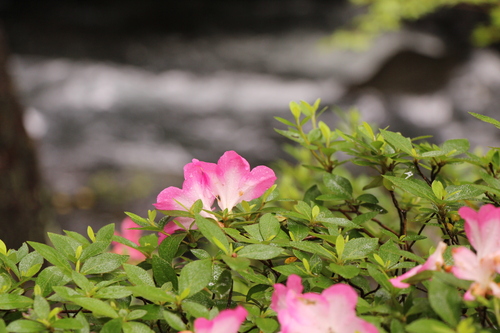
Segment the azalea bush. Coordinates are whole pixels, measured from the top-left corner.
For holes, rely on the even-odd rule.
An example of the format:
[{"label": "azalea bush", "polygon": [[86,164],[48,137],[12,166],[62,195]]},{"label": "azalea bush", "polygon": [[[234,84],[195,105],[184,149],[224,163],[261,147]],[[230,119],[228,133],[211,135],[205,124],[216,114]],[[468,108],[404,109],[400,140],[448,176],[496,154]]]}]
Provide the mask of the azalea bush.
[{"label": "azalea bush", "polygon": [[[292,102],[290,119],[278,118],[278,132],[295,143],[286,149],[298,159],[299,164],[277,163],[276,172],[266,166],[251,167],[245,159],[234,151],[225,152],[216,163],[194,160],[185,166],[183,188],[168,187],[160,193],[145,217],[130,212],[119,228],[109,224],[96,231],[89,227],[86,235],[64,230],[64,235],[49,233],[50,245],[29,241],[18,249],[8,249],[0,241],[0,332],[116,332],[273,333],[436,332],[447,333],[498,332],[500,324],[500,182],[500,154],[497,148],[471,151],[467,139],[448,140],[439,145],[427,142],[428,137],[408,138],[402,134],[361,122],[355,113],[348,114],[345,123],[333,125],[320,121],[322,112],[318,101],[313,104]],[[500,121],[473,113],[477,118],[500,128]]]}]

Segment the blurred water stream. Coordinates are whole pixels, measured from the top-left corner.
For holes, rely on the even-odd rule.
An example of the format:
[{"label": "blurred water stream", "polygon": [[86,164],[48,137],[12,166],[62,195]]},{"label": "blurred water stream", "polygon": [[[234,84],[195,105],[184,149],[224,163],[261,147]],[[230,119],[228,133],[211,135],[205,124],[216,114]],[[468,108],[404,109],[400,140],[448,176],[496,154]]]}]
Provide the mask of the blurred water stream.
[{"label": "blurred water stream", "polygon": [[[175,29],[169,25],[157,27],[155,17],[148,24],[145,8],[126,0],[121,7],[108,0],[103,5],[50,1],[57,10],[40,12],[38,17],[22,16],[13,4],[5,21],[13,53],[11,70],[26,108],[26,127],[37,141],[44,175],[54,192],[53,201],[58,213],[57,219],[63,228],[82,231],[88,225],[97,226],[121,220],[123,209],[143,215],[163,187],[182,184],[182,166],[193,158],[214,162],[225,150],[235,150],[248,159],[253,166],[285,157],[281,149],[282,141],[272,128],[280,126],[272,116],[288,117],[288,103],[292,100],[313,101],[320,97],[324,105],[357,106],[367,121],[402,132],[407,136],[433,134],[438,142],[444,139],[466,137],[475,145],[498,145],[499,136],[494,127],[487,127],[468,115],[469,111],[495,116],[500,102],[500,57],[495,50],[457,50],[449,48],[449,41],[427,31],[405,31],[384,36],[364,53],[334,50],[321,45],[320,41],[353,14],[353,9],[341,1],[293,1],[290,8],[279,1],[232,4],[228,1],[218,1],[213,11],[220,16],[233,10],[236,16],[214,24],[213,19],[189,28],[189,23],[201,17],[207,3],[193,1],[177,9],[185,15]],[[134,9],[145,9],[136,15],[144,20],[132,33],[124,28]],[[241,29],[232,29],[240,17]],[[152,1],[161,10],[166,6]],[[189,5],[194,14],[189,16]]]}]

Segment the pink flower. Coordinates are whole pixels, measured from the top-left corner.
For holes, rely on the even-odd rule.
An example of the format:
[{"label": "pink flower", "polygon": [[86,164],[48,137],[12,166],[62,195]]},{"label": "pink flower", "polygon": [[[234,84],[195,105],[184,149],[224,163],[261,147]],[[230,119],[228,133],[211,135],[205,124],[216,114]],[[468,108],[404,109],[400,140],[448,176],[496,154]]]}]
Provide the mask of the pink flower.
[{"label": "pink flower", "polygon": [[469,241],[476,251],[479,258],[482,258],[488,255],[500,252],[500,208],[495,208],[492,204],[488,204],[481,207],[478,212],[468,207],[461,207],[458,211],[461,217],[465,220],[465,224],[464,228]]},{"label": "pink flower", "polygon": [[411,269],[405,273],[397,277],[393,278],[389,280],[395,288],[406,288],[410,287],[410,284],[401,281],[416,275],[417,274],[427,270],[435,271],[440,269],[444,264],[443,254],[447,246],[444,242],[440,242],[437,248],[433,254],[428,257],[427,261],[423,265],[419,265]]},{"label": "pink flower", "polygon": [[274,284],[275,291],[272,297],[271,308],[277,313],[281,328],[281,333],[323,333],[327,332],[344,333],[373,333],[378,332],[377,328],[373,325],[357,317],[355,309],[357,301],[357,295],[353,288],[344,284],[336,284],[324,290],[322,294],[310,293],[302,294],[303,288],[300,277],[296,275],[289,275],[286,287],[281,284]]},{"label": "pink flower", "polygon": [[[247,315],[247,310],[241,306],[239,306],[234,309],[227,309],[220,312],[214,319],[210,320],[203,318],[197,318],[194,323],[194,333],[237,333],[242,323],[245,319]],[[190,331],[181,331],[183,332],[187,333]]]},{"label": "pink flower", "polygon": [[480,258],[474,253],[466,247],[452,248],[452,253],[454,260],[454,265],[451,271],[457,278],[467,280],[474,281],[464,295],[464,300],[474,300],[476,295],[484,296],[490,293],[494,294],[496,297],[500,297],[500,287],[493,281],[496,273],[495,270],[498,260],[496,260],[494,256],[488,256]]},{"label": "pink flower", "polygon": [[453,248],[452,253],[455,265],[452,268],[452,273],[457,277],[461,279],[473,281],[470,287],[464,296],[465,300],[474,300],[477,295],[484,296],[490,293],[500,298],[500,288],[494,281],[496,273],[500,271],[500,209],[488,204],[481,207],[478,212],[468,207],[463,207],[459,209],[459,213],[465,221],[465,232],[470,243],[478,253],[475,253],[465,247]]},{"label": "pink flower", "polygon": [[243,201],[248,201],[259,197],[268,189],[273,185],[276,179],[275,173],[269,168],[265,166],[258,166],[251,170],[248,162],[234,151],[226,151],[216,164],[212,163],[200,162],[201,166],[209,181],[209,186],[211,191],[217,200],[220,209],[231,211],[234,206]]},{"label": "pink flower", "polygon": [[[210,210],[215,198],[208,188],[208,180],[204,172],[203,173],[199,160],[192,160],[194,161],[184,166],[184,176],[185,178],[182,189],[172,186],[167,188],[160,192],[154,205],[159,210],[189,210],[197,200],[201,199],[203,204],[203,209]],[[182,228],[172,221],[165,226],[164,231],[170,234]],[[176,220],[182,224],[187,230],[191,225],[194,219],[185,217],[177,217]],[[209,213],[203,211],[199,214],[208,218]],[[160,242],[167,236],[160,234],[159,240]]]},{"label": "pink flower", "polygon": [[[121,232],[115,232],[115,234],[131,241],[138,245],[139,245],[139,240],[141,236],[141,230],[131,229],[129,228],[135,228],[140,227],[128,217],[122,221],[120,228]],[[144,259],[145,255],[138,250],[127,246],[117,242],[112,242],[112,251],[113,253],[129,255],[131,260],[136,261],[140,261]]]}]

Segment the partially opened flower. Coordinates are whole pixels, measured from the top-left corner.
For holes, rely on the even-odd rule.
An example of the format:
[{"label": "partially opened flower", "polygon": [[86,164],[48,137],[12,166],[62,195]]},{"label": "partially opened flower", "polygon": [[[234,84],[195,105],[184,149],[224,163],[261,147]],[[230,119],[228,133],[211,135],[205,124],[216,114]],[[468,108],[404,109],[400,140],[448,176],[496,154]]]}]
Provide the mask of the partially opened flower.
[{"label": "partially opened flower", "polygon": [[[159,210],[183,210],[187,211],[200,198],[203,204],[203,209],[210,211],[215,198],[208,187],[208,180],[200,165],[200,161],[194,160],[193,161],[184,166],[184,175],[185,179],[181,189],[172,186],[167,188],[160,192],[154,205]],[[165,226],[164,231],[169,234],[173,233],[176,230],[183,229],[172,221]],[[193,219],[185,217],[179,217],[175,219],[187,229],[191,226]],[[203,211],[199,214],[208,218],[209,213]],[[163,240],[166,236],[160,233],[159,241]]]},{"label": "partially opened flower", "polygon": [[443,254],[447,246],[444,242],[440,242],[434,253],[430,255],[424,264],[416,266],[405,273],[397,277],[393,278],[389,280],[395,288],[407,288],[411,285],[402,281],[416,275],[417,274],[429,270],[434,271],[438,270],[442,268],[444,264]]},{"label": "partially opened flower", "polygon": [[484,296],[490,294],[500,297],[500,288],[494,281],[497,272],[500,272],[500,209],[488,204],[481,207],[477,212],[468,207],[463,207],[459,209],[459,213],[465,221],[464,228],[469,241],[476,251],[475,253],[465,247],[453,248],[452,253],[454,260],[454,265],[451,272],[457,277],[461,279],[473,281],[469,289],[463,297],[467,300],[474,300],[476,296]]},{"label": "partially opened flower", "polygon": [[[130,229],[140,227],[128,217],[122,221],[120,228],[120,232],[115,232],[116,235],[120,236],[129,240],[133,242],[137,245],[139,245],[139,240],[142,234],[141,230]],[[144,259],[145,255],[138,250],[117,242],[112,242],[112,252],[120,254],[129,255],[131,260],[136,261],[140,261]]]},{"label": "partially opened flower", "polygon": [[[237,333],[242,323],[245,319],[248,313],[246,309],[241,306],[239,306],[234,309],[227,309],[220,312],[214,319],[210,320],[203,318],[197,318],[194,322],[194,333]],[[189,331],[178,332],[181,333],[189,333]]]},{"label": "partially opened flower", "polygon": [[342,333],[373,333],[378,332],[377,328],[373,325],[357,317],[355,308],[357,301],[357,295],[353,288],[344,284],[336,284],[324,290],[321,294],[313,293],[308,293],[302,294],[303,288],[300,277],[296,275],[289,275],[287,285],[275,284],[275,292],[273,293],[271,307],[278,314],[278,320],[281,326],[281,333],[325,333],[329,332]]},{"label": "partially opened flower", "polygon": [[464,300],[474,300],[476,296],[484,296],[488,294],[493,294],[497,297],[500,297],[500,287],[493,281],[496,274],[495,270],[498,260],[497,261],[494,256],[488,256],[480,258],[474,253],[466,247],[452,248],[452,253],[454,260],[454,265],[451,270],[456,277],[460,279],[469,280],[473,282],[467,291],[464,296]]},{"label": "partially opened flower", "polygon": [[465,221],[464,229],[470,243],[476,251],[478,257],[482,258],[486,256],[500,252],[500,208],[497,208],[490,204],[488,204],[481,207],[477,212],[469,207],[461,207],[458,212]]},{"label": "partially opened flower", "polygon": [[230,212],[234,206],[243,201],[248,201],[259,197],[274,184],[276,177],[272,169],[265,166],[258,166],[251,170],[248,162],[234,151],[226,151],[216,164],[204,162],[199,162],[209,181],[210,190],[217,199],[220,210],[228,209]]}]

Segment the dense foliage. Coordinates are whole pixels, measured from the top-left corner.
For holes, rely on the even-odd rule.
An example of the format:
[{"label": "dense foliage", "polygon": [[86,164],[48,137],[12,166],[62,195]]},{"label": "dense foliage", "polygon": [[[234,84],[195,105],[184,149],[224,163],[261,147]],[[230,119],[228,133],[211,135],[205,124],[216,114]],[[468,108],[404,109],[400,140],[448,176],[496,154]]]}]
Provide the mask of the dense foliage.
[{"label": "dense foliage", "polygon": [[[335,129],[319,119],[323,111],[317,102],[312,105],[304,102],[290,104],[292,119],[276,118],[288,128],[276,130],[298,145],[287,149],[300,160],[300,165],[280,164],[276,185],[273,171],[263,166],[250,170],[247,162],[234,152],[228,152],[215,164],[195,160],[185,167],[185,181],[182,189],[169,187],[159,194],[155,209],[144,218],[130,212],[121,232],[112,223],[95,232],[89,227],[86,237],[70,230],[63,235],[48,233],[52,246],[30,241],[17,250],[0,247],[0,332],[175,332],[189,330],[198,333],[231,332],[302,332],[307,328],[311,333],[334,332],[494,332],[499,330],[500,310],[498,279],[500,238],[500,197],[500,152],[495,148],[471,152],[467,139],[448,140],[440,145],[425,142],[428,137],[412,138],[359,121],[355,113],[348,113],[346,124]],[[479,119],[500,127],[500,121],[476,114]]]},{"label": "dense foliage", "polygon": [[500,7],[497,0],[377,0],[350,0],[353,4],[361,6],[365,8],[364,13],[355,17],[349,27],[338,31],[333,34],[330,40],[335,45],[350,48],[366,48],[374,38],[385,32],[397,31],[401,29],[405,22],[415,21],[444,8],[459,7],[464,11],[483,12],[488,19],[484,22],[477,24],[471,36],[471,40],[478,46],[484,46],[500,41]]}]

